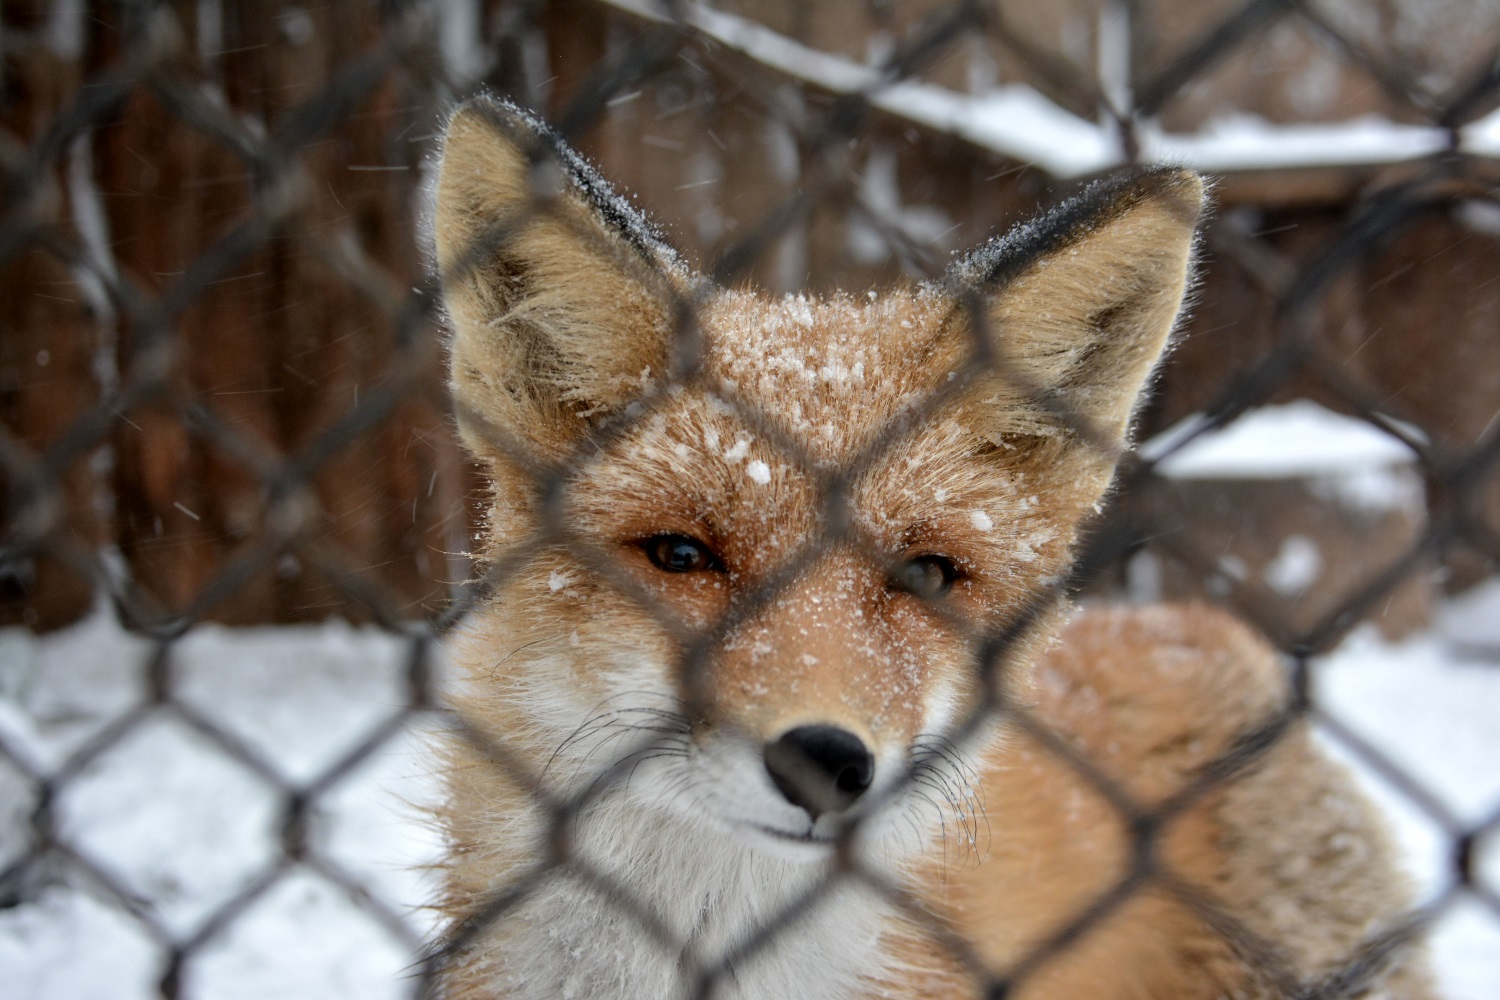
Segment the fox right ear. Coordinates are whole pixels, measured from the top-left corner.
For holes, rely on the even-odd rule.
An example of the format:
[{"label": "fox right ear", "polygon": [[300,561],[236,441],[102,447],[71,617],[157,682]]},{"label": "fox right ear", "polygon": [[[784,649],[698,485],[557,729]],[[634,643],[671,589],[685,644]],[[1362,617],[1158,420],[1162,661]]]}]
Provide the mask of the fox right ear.
[{"label": "fox right ear", "polygon": [[[957,326],[944,343],[948,371],[974,358],[973,327],[983,327],[995,369],[976,383],[968,401],[969,419],[983,436],[996,440],[1012,435],[1055,437],[1085,427],[1095,442],[1117,449],[1125,443],[1131,416],[1175,324],[1191,272],[1195,232],[1206,194],[1200,177],[1184,169],[1161,168],[1120,174],[1094,185],[1035,220],[975,252],[950,271],[949,282],[961,301]],[[973,324],[975,307],[982,311],[983,324]]]},{"label": "fox right ear", "polygon": [[481,97],[460,106],[448,123],[436,191],[434,235],[446,309],[452,326],[451,377],[461,435],[478,457],[497,459],[519,451],[535,459],[556,460],[601,416],[623,408],[661,377],[670,355],[675,297],[687,286],[684,268],[646,222],[540,120],[516,106]]}]

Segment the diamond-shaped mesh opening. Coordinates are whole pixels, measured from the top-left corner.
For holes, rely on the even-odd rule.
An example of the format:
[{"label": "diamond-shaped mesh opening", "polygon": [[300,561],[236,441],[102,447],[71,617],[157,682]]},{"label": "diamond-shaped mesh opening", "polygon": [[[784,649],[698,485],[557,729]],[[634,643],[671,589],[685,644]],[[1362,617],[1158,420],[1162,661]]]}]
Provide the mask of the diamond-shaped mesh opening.
[{"label": "diamond-shaped mesh opening", "polygon": [[[1499,981],[1486,944],[1499,928],[1494,777],[1496,491],[1494,12],[1452,4],[647,3],[538,4],[6,6],[0,127],[0,313],[1,619],[0,656],[0,960],[25,996],[319,996],[501,992],[529,995],[836,995],[922,986],[930,995],[1102,996],[1139,956],[1179,949],[1188,981],[1226,993],[1314,996],[1419,995],[1425,947],[1445,997],[1487,996]],[[1017,314],[991,308],[1053,255],[1066,215],[955,271],[949,259],[1112,167],[1171,162],[1219,175],[1191,311],[1127,453],[1078,383],[1052,384],[1022,351],[1039,319],[1110,282],[1088,282]],[[431,219],[445,109],[482,90],[538,113],[470,104],[494,143],[487,178],[517,149],[531,161],[502,211],[476,181],[461,248]],[[1119,478],[1072,548],[1057,523],[1070,484],[1037,472],[1050,436]],[[937,443],[976,420],[976,398],[1032,422],[986,439],[994,474],[958,481]],[[845,737],[765,730],[787,701],[804,729],[847,707],[877,755],[808,785],[806,757],[849,752]],[[590,268],[542,287],[525,256],[544,240],[582,247]],[[576,147],[665,225],[670,252],[567,149]],[[472,365],[462,339],[477,325],[497,339],[528,330],[524,349]],[[620,361],[607,329],[654,310]],[[568,348],[566,304],[603,303]],[[871,735],[920,710],[898,749]],[[1202,601],[1192,614],[1123,605],[1161,599]],[[1404,865],[1418,882],[1409,898],[1379,885]],[[865,665],[829,702],[834,667]],[[1091,607],[1069,625],[1059,611],[1080,594]],[[929,322],[948,340],[899,339]],[[1137,993],[1183,994],[1169,975]],[[461,388],[449,404],[444,347]]]},{"label": "diamond-shaped mesh opening", "polygon": [[[95,1000],[124,995],[149,996],[154,992],[163,951],[135,918],[119,905],[60,883],[52,883],[29,892],[27,905],[12,907],[0,913],[0,927],[4,927],[2,953],[9,973],[8,987],[19,995],[64,996]],[[78,943],[82,941],[89,942],[89,962],[78,962]]]},{"label": "diamond-shaped mesh opening", "polygon": [[[275,792],[261,778],[166,712],[149,716],[72,777],[55,805],[60,840],[114,877],[135,903],[178,936],[186,936],[236,893],[246,887],[275,854],[268,836],[276,813]],[[155,774],[155,794],[142,801],[120,776],[150,766]],[[181,830],[179,848],[164,853],[159,842],[161,830]],[[197,853],[180,846],[192,843]]]},{"label": "diamond-shaped mesh opening", "polygon": [[[173,649],[178,668],[175,689],[177,697],[201,717],[252,745],[284,777],[303,785],[326,770],[404,705],[407,643],[380,630],[354,627],[230,629],[207,625],[186,635]],[[297,706],[288,705],[281,694],[294,686],[301,694]],[[305,712],[326,720],[315,731],[306,727]]]},{"label": "diamond-shaped mesh opening", "polygon": [[411,943],[382,924],[358,895],[353,896],[315,873],[294,869],[245,909],[223,934],[197,951],[182,971],[184,988],[192,994],[230,997],[323,995],[401,997],[410,991],[402,980],[409,961]]}]

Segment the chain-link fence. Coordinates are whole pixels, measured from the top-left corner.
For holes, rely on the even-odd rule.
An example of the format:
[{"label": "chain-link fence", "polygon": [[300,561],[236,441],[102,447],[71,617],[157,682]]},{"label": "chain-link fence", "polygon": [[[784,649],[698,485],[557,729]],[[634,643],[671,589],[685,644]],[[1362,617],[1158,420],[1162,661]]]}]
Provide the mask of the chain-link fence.
[{"label": "chain-link fence", "polygon": [[[418,994],[560,878],[640,928],[643,944],[679,959],[681,991],[707,997],[793,938],[806,912],[853,886],[920,929],[916,939],[979,995],[1019,991],[1143,894],[1165,893],[1223,938],[1270,996],[1361,996],[1409,948],[1461,911],[1494,937],[1500,898],[1488,854],[1500,817],[1482,766],[1441,783],[1391,749],[1403,735],[1353,726],[1323,694],[1340,683],[1335,651],[1363,621],[1394,637],[1426,628],[1447,593],[1483,591],[1500,550],[1494,414],[1500,407],[1499,9],[1492,4],[1239,3],[453,3],[6,4],[3,13],[5,196],[0,221],[0,473],[6,487],[0,614],[45,638],[6,632],[0,681],[0,954],[33,953],[21,983],[53,983],[38,965],[123,969],[164,996],[233,995],[265,965],[328,965],[308,995],[364,995],[370,983],[337,967],[398,954],[394,991]],[[597,867],[574,827],[712,704],[722,645],[836,550],[884,574],[892,555],[843,516],[863,472],[927,424],[957,389],[929,393],[838,462],[750,397],[724,398],[764,452],[747,475],[802,477],[817,526],[723,613],[695,626],[564,517],[601,455],[645,429],[675,392],[710,390],[702,364],[715,293],[744,286],[816,295],[943,279],[951,257],[1099,173],[1130,163],[1179,162],[1217,177],[1190,320],[1170,358],[1107,508],[1090,522],[1070,570],[967,634],[968,669],[988,687],[1039,636],[1060,598],[1204,597],[1230,609],[1283,653],[1291,700],[1200,760],[1190,779],[1150,806],[1071,734],[996,694],[944,731],[925,756],[955,755],[963,734],[1003,719],[1129,826],[1137,862],[1016,959],[998,965],[856,851],[728,941],[690,943],[628,883]],[[515,479],[492,522],[490,486],[452,442],[441,293],[557,216],[558,185],[596,183],[546,140],[502,114],[491,124],[540,164],[525,209],[485,225],[442,275],[431,273],[426,194],[446,109],[481,89],[534,109],[664,224],[684,266],[622,210],[611,210],[639,253],[637,282],[662,293],[667,365],[607,408],[588,437],[550,452],[483,412],[457,416]],[[1416,908],[1378,921],[1314,977],[1200,889],[1151,861],[1162,827],[1251,773],[1302,720],[1435,831],[1442,860]],[[527,764],[526,733],[442,708],[440,644],[454,627],[560,556],[673,636],[674,704],[641,706],[656,724],[595,731],[612,746],[580,787]],[[422,728],[442,730],[459,760],[503,772],[538,826],[535,855],[497,863],[501,884],[449,886],[447,933],[397,903],[361,835],[384,821],[346,800],[391,749]],[[1036,404],[1067,433],[1109,450],[1054,396]],[[963,776],[913,763],[902,782],[956,780],[933,794],[962,800]],[[336,944],[317,939],[335,910],[365,922]],[[958,379],[1024,377],[985,354]],[[1495,659],[1482,634],[1460,652],[1470,663]],[[543,578],[553,593],[572,584],[565,567]],[[147,788],[161,809],[119,790]]]}]

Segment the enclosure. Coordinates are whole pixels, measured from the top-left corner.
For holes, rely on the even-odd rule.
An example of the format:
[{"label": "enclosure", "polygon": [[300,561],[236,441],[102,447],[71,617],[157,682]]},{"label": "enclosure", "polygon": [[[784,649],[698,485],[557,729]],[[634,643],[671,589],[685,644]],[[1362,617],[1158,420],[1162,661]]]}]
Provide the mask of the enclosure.
[{"label": "enclosure", "polygon": [[[1283,652],[1293,705],[1389,812],[1422,903],[1348,959],[1348,976],[1301,987],[1305,996],[1352,996],[1371,962],[1425,940],[1451,1000],[1479,1000],[1500,993],[1500,458],[1500,3],[1421,0],[719,0],[466,0],[308,5],[257,0],[7,0],[0,9],[5,91],[0,107],[0,483],[0,997],[421,996],[441,963],[423,868],[441,849],[420,808],[438,794],[422,738],[465,723],[442,707],[443,640],[506,571],[472,562],[485,491],[452,434],[439,290],[426,234],[427,192],[446,109],[483,90],[538,110],[721,285],[820,295],[938,277],[952,257],[1115,166],[1180,162],[1215,183],[1192,305],[1119,477],[1065,588],[1085,600],[1206,599],[1230,608]],[[977,970],[999,992],[1016,970]]]}]

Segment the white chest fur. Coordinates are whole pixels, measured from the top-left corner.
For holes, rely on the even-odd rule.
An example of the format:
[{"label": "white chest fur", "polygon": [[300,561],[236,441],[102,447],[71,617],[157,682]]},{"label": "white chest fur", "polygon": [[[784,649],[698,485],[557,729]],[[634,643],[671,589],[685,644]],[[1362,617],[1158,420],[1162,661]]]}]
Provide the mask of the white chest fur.
[{"label": "white chest fur", "polygon": [[[719,1000],[775,998],[832,1000],[858,995],[862,983],[883,971],[879,937],[889,909],[871,889],[852,878],[836,876],[831,862],[789,860],[754,851],[728,833],[635,803],[606,803],[580,820],[574,851],[579,863],[540,876],[537,890],[496,926],[497,936],[483,943],[485,976],[497,997],[593,1000],[710,995]],[[713,991],[697,992],[704,974],[712,975]]]}]

